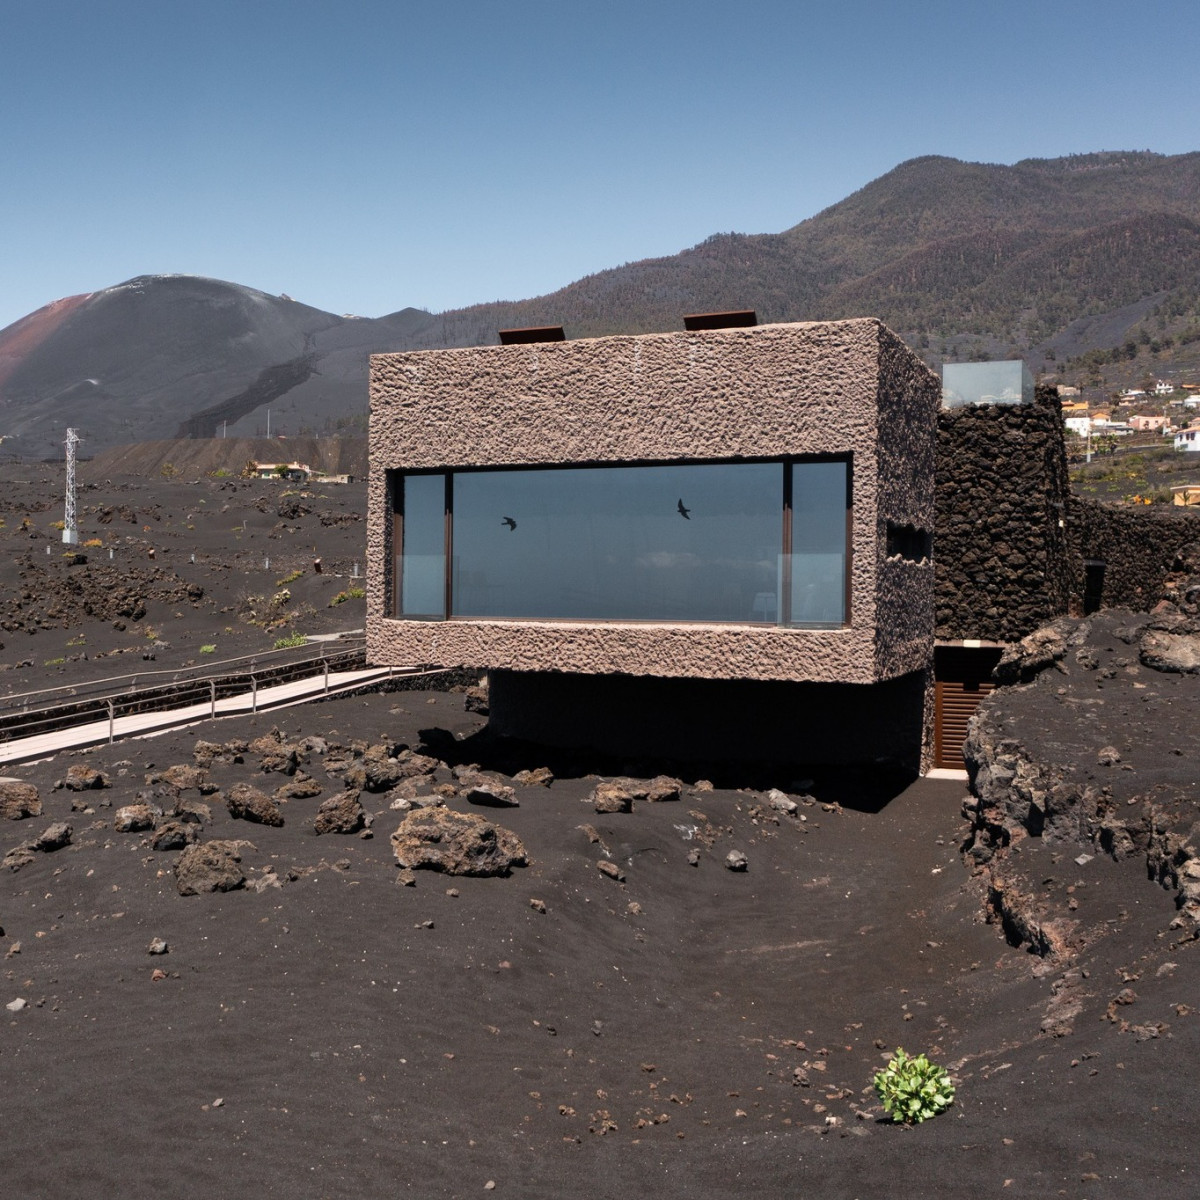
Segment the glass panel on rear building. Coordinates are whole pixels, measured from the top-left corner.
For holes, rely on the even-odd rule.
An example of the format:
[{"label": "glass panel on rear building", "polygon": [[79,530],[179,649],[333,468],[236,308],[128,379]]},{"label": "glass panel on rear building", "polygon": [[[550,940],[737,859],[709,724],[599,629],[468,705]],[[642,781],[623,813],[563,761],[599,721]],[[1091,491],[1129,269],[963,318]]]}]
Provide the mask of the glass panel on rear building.
[{"label": "glass panel on rear building", "polygon": [[944,363],[942,367],[942,408],[951,408],[970,405],[995,404],[1032,404],[1035,396],[1034,380],[1026,364],[1020,360],[967,363]]},{"label": "glass panel on rear building", "polygon": [[402,515],[402,550],[400,556],[400,615],[411,617],[446,617],[445,578],[445,504],[446,476],[442,474],[410,474],[402,477],[401,511]]},{"label": "glass panel on rear building", "polygon": [[454,475],[452,612],[454,616],[524,618],[771,623],[777,622],[782,526],[783,463],[740,463],[466,472]]}]

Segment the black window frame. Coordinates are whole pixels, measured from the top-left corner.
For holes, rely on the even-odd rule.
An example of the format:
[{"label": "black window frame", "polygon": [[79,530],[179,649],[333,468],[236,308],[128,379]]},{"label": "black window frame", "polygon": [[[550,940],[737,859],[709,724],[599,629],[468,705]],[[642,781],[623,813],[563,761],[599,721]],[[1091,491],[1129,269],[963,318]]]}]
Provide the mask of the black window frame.
[{"label": "black window frame", "polygon": [[[527,472],[557,470],[628,469],[637,467],[772,464],[781,466],[781,553],[791,560],[793,536],[793,467],[810,463],[842,463],[846,465],[845,484],[844,569],[843,621],[839,623],[795,623],[778,619],[774,622],[715,621],[710,619],[585,618],[584,623],[623,625],[695,625],[719,624],[731,627],[805,629],[844,629],[852,627],[854,455],[850,452],[838,454],[805,454],[756,458],[648,459],[635,462],[594,462],[480,465],[476,466],[397,469],[388,471],[388,493],[392,519],[391,578],[389,618],[402,620],[446,622],[580,623],[581,618],[478,616],[459,616],[453,612],[454,476],[480,472]],[[406,614],[401,610],[404,517],[402,499],[404,477],[438,475],[444,479],[443,534],[444,559],[443,614]],[[790,568],[782,572],[778,612],[791,614],[793,572]]]}]

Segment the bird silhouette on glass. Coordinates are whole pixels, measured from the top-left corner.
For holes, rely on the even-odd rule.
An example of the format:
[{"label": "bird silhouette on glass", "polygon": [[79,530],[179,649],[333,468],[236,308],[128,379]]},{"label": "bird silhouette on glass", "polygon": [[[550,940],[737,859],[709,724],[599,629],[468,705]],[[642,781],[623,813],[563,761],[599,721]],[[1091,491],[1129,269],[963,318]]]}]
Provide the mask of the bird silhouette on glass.
[{"label": "bird silhouette on glass", "polygon": [[501,524],[507,526],[512,532],[517,528],[517,522],[512,518],[507,516],[502,519]]},{"label": "bird silhouette on glass", "polygon": [[682,499],[680,498],[677,504],[677,512],[685,519],[690,520],[690,509],[684,506]]}]

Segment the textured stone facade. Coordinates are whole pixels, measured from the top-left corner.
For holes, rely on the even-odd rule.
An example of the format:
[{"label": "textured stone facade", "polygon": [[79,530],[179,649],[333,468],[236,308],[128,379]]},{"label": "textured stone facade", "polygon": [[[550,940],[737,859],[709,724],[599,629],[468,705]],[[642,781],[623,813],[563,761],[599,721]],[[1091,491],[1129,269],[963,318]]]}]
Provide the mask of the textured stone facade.
[{"label": "textured stone facade", "polygon": [[1071,522],[1069,481],[1057,389],[1039,386],[1032,405],[981,405],[945,410],[939,413],[937,455],[937,509],[934,545],[936,568],[936,624],[939,640],[976,639],[1013,642],[1048,621],[1067,612],[1081,576]]},{"label": "textured stone facade", "polygon": [[[377,663],[422,663],[510,670],[689,678],[871,683],[927,669],[932,647],[932,564],[886,554],[888,524],[932,529],[935,424],[939,381],[879,321],[858,320],[381,355],[372,357],[368,555],[368,654]],[[764,625],[498,620],[415,621],[388,616],[393,569],[391,472],[413,469],[775,458],[801,454],[849,455],[853,463],[849,621],[840,629],[790,629]]]}]

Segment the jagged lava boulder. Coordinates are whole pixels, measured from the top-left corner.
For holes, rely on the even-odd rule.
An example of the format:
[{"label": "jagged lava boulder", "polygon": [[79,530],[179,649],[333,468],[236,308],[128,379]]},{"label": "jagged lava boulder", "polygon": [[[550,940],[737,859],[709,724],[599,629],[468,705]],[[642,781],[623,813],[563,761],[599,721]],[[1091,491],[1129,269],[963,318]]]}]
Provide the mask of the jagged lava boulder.
[{"label": "jagged lava boulder", "polygon": [[401,868],[434,870],[452,875],[481,876],[500,876],[509,874],[513,866],[525,866],[528,860],[524,846],[515,834],[476,815],[435,808],[415,811],[406,816],[391,837],[393,852]]}]

